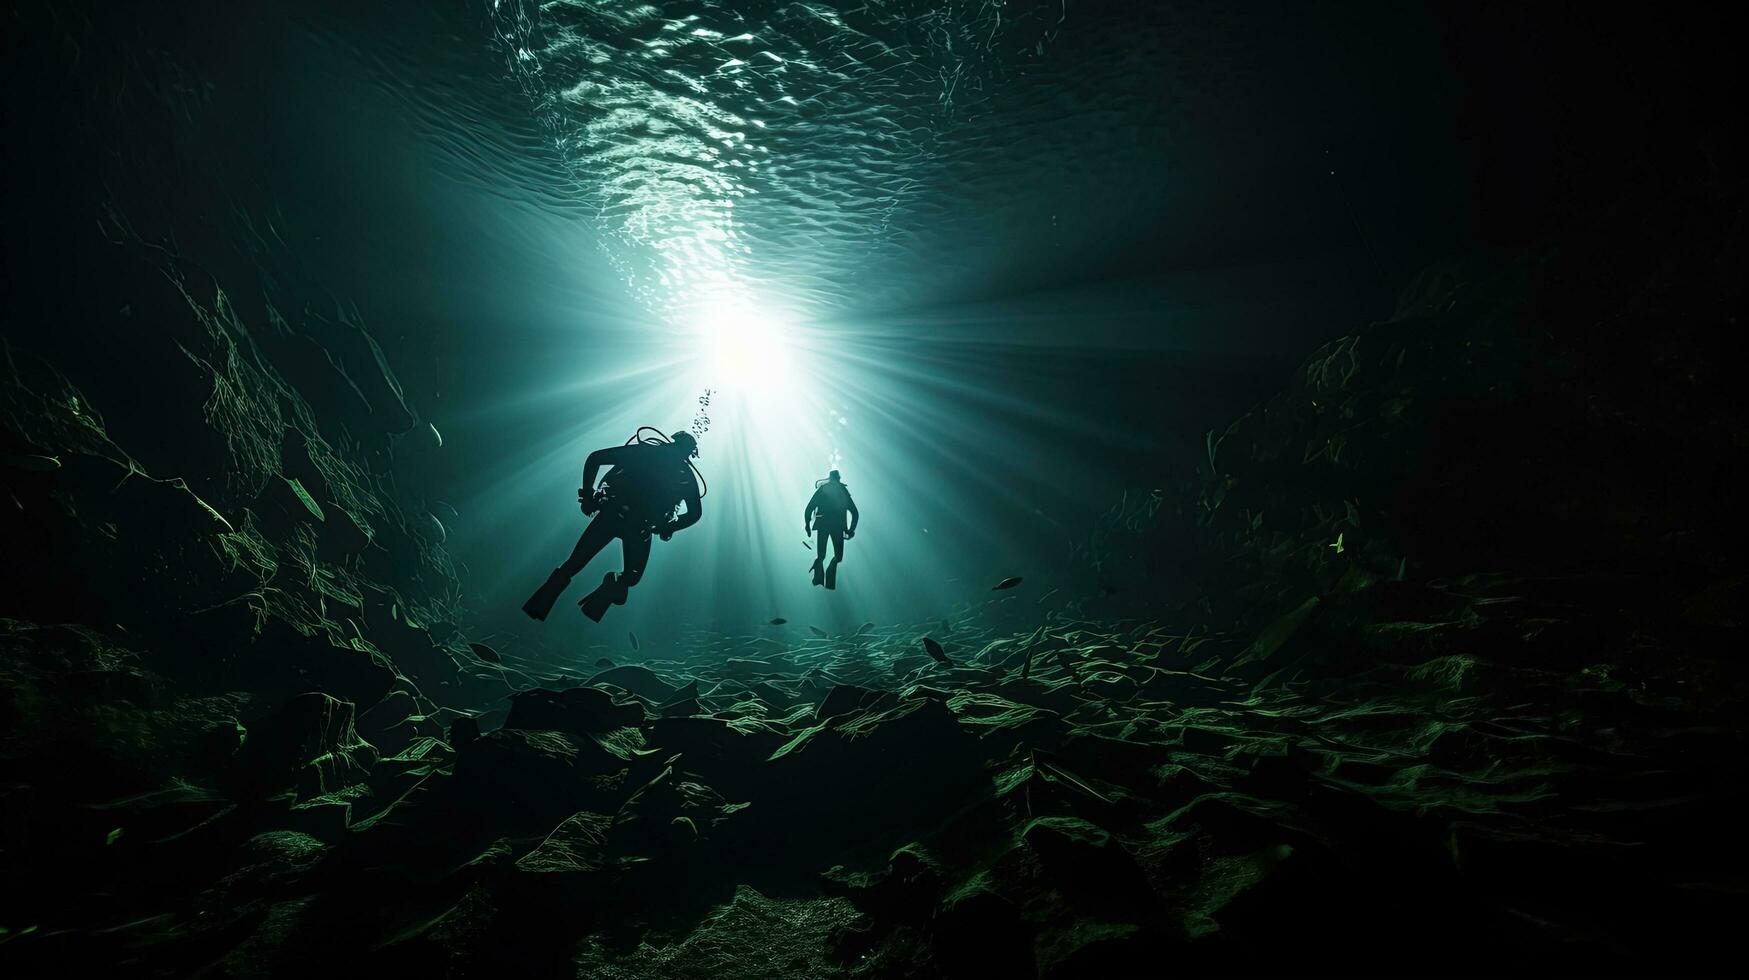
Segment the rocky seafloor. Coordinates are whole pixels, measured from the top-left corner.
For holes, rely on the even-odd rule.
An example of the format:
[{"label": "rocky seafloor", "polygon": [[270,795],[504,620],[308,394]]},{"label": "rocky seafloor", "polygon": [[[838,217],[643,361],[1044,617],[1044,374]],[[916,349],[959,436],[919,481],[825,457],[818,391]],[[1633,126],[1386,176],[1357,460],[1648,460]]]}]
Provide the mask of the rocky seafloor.
[{"label": "rocky seafloor", "polygon": [[[9,974],[300,975],[321,972],[480,976],[677,977],[1723,973],[1749,902],[1737,831],[1745,809],[1740,485],[1749,431],[1720,352],[1736,321],[1741,247],[1739,198],[1711,187],[1529,256],[1435,267],[1409,289],[1397,315],[1317,350],[1276,397],[1209,433],[1204,463],[1118,503],[1080,553],[1076,582],[1052,597],[1027,582],[944,622],[867,625],[845,636],[785,623],[754,637],[706,635],[683,649],[647,648],[561,672],[547,657],[470,638],[435,516],[408,510],[370,464],[371,445],[332,437],[222,292],[189,274],[149,278],[133,310],[177,340],[161,418],[207,472],[161,473],[117,441],[92,398],[46,363],[9,349],[5,390],[6,584],[0,635],[0,962]],[[402,410],[397,441],[420,437]]]}]

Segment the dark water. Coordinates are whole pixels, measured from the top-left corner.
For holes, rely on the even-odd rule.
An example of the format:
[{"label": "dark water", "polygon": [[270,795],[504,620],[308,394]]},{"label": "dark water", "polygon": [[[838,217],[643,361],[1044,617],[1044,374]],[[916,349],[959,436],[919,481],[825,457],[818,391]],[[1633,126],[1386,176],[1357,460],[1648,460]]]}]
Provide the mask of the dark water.
[{"label": "dark water", "polygon": [[[472,3],[14,4],[5,8],[5,386],[0,415],[6,565],[0,609],[0,866],[0,962],[45,972],[298,975],[319,970],[585,976],[1131,976],[1171,963],[1192,974],[1683,972],[1728,948],[1745,879],[1728,846],[1742,803],[1743,414],[1727,353],[1742,302],[1741,153],[1733,33],[1702,15],[1405,3],[1141,3],[1008,0]],[[574,495],[583,458],[644,426],[700,431],[703,520],[656,544],[644,579],[596,625],[573,605],[621,560],[610,545],[540,623],[519,608],[584,529]],[[834,591],[812,585],[800,508],[835,467],[863,512]]]}]

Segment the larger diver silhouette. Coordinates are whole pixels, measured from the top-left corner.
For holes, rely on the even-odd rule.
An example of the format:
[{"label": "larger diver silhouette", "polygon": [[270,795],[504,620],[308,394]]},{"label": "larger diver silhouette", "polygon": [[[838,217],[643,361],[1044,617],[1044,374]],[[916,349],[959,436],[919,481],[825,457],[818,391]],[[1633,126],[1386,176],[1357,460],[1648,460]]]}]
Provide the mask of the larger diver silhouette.
[{"label": "larger diver silhouette", "polygon": [[[815,491],[804,509],[804,532],[817,531],[816,556],[811,569],[814,585],[835,589],[837,569],[842,560],[845,540],[853,538],[860,518],[857,507],[846,486],[842,483],[840,471],[833,469],[825,480],[817,482]],[[830,539],[834,547],[834,555],[829,565],[824,565],[826,543]]]},{"label": "larger diver silhouette", "polygon": [[[691,459],[698,454],[696,438],[683,430],[664,440],[658,430],[644,426],[625,445],[598,450],[587,456],[578,497],[583,515],[593,517],[568,558],[523,605],[524,613],[543,622],[571,581],[608,543],[617,538],[622,542],[623,571],[606,574],[600,586],[578,603],[584,615],[599,623],[610,605],[624,605],[629,588],[641,581],[652,550],[652,534],[668,541],[672,534],[700,520],[702,489]],[[594,479],[602,466],[611,467],[597,488]],[[676,510],[684,503],[685,511],[676,517]]]}]

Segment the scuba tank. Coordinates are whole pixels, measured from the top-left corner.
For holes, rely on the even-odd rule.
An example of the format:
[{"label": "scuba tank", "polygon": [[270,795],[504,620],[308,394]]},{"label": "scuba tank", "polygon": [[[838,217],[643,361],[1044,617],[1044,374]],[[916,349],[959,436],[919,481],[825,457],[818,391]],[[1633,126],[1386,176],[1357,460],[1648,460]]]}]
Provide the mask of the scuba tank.
[{"label": "scuba tank", "polygon": [[835,483],[829,478],[815,481],[817,504],[815,511],[821,520],[825,520],[835,524],[842,523],[848,510],[850,498],[848,487],[841,482]]},{"label": "scuba tank", "polygon": [[[701,499],[707,490],[703,477],[688,457],[683,468],[670,468],[652,452],[638,454],[631,462],[614,466],[602,479],[594,495],[598,510],[621,521],[634,522],[653,529],[672,520],[693,481],[697,482]],[[640,426],[624,446],[670,447],[675,444],[654,426]]]},{"label": "scuba tank", "polygon": [[833,511],[840,513],[848,509],[848,488],[842,483],[834,484],[829,481],[815,488],[823,493],[822,504],[829,503]]}]

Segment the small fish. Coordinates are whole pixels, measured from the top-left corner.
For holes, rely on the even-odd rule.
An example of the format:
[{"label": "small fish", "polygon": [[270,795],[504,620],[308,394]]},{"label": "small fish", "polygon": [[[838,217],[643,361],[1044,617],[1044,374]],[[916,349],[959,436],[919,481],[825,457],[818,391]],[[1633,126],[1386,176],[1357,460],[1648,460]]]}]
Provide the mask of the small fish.
[{"label": "small fish", "polygon": [[604,669],[614,668],[615,664],[611,659],[603,657],[597,660],[595,664],[596,667]]},{"label": "small fish", "polygon": [[779,626],[787,624],[788,620],[782,617],[777,617],[768,621],[769,625]]},{"label": "small fish", "polygon": [[872,621],[861,624],[853,635],[862,635],[874,629],[875,625]]},{"label": "small fish", "polygon": [[498,664],[502,663],[501,657],[496,650],[482,643],[470,642],[469,647],[479,659]]},{"label": "small fish", "polygon": [[827,632],[816,626],[810,626],[809,629],[817,636],[823,638],[828,636]]},{"label": "small fish", "polygon": [[628,638],[631,649],[634,651],[640,650],[640,643],[638,638],[634,632],[628,632]]},{"label": "small fish", "polygon": [[951,665],[951,661],[946,655],[943,646],[937,641],[930,637],[924,636],[921,641],[930,656],[937,662],[943,665]]},{"label": "small fish", "polygon": [[1022,583],[1023,577],[1010,577],[1005,579],[993,586],[992,591],[1004,590],[1012,588]]}]

